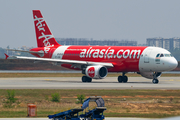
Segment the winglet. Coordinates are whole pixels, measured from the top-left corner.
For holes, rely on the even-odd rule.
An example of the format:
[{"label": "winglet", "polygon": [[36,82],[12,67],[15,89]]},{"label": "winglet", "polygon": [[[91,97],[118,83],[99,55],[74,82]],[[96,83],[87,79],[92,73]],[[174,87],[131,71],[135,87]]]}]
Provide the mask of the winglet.
[{"label": "winglet", "polygon": [[9,56],[5,53],[4,52],[5,56],[5,58],[6,60]]}]

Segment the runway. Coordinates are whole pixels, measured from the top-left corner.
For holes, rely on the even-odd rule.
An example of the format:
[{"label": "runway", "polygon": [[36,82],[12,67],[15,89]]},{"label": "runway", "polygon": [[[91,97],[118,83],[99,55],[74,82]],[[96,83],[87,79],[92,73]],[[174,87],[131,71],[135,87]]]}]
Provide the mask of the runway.
[{"label": "runway", "polygon": [[154,84],[153,85],[152,80],[141,77],[129,77],[129,79],[127,83],[118,83],[118,82],[116,77],[108,77],[104,79],[100,80],[95,80],[93,79],[91,83],[82,83],[80,77],[36,77],[32,77],[30,78],[0,78],[0,89],[180,89],[180,77],[160,77],[159,80],[159,84]]}]

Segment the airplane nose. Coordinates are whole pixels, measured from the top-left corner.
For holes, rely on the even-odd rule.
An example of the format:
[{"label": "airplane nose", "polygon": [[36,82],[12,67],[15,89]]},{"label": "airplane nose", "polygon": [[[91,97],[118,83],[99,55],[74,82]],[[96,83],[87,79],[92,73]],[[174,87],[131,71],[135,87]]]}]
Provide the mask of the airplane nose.
[{"label": "airplane nose", "polygon": [[174,58],[172,58],[169,62],[169,68],[173,70],[174,69],[178,66],[178,63],[176,59]]}]

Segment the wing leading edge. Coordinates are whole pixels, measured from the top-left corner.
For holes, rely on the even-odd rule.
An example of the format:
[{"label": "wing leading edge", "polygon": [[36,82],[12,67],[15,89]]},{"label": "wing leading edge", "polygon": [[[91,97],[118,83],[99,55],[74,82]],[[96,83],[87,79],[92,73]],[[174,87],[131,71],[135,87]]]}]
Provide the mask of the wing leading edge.
[{"label": "wing leading edge", "polygon": [[28,57],[20,56],[14,56],[15,58],[20,59],[26,59],[30,60],[43,61],[51,62],[62,63],[70,64],[85,65],[100,65],[108,67],[114,67],[112,63],[97,62],[82,61],[72,60],[67,60],[57,59],[43,58]]}]

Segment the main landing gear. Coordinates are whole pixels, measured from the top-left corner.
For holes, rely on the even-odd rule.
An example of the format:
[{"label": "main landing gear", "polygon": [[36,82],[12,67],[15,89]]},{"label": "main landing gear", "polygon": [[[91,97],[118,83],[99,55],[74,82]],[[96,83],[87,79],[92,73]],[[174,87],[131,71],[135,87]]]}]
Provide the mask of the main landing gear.
[{"label": "main landing gear", "polygon": [[92,82],[92,78],[90,78],[86,76],[82,76],[82,82]]},{"label": "main landing gear", "polygon": [[124,75],[126,74],[123,72],[122,76],[118,76],[118,82],[120,83],[124,82],[125,84],[128,80],[128,77]]}]

